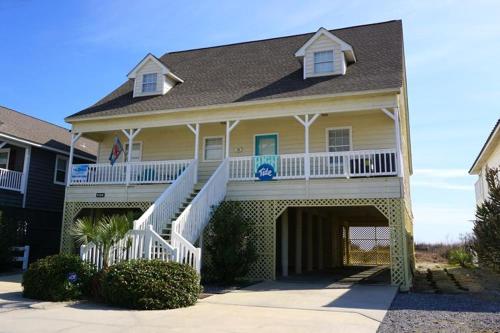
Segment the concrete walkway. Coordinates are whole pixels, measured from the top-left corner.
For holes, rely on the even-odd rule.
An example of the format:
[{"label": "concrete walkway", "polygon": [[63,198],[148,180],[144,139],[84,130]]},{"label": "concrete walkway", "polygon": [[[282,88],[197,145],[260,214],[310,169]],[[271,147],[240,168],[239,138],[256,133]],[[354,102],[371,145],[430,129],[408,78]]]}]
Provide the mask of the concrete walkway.
[{"label": "concrete walkway", "polygon": [[129,332],[274,332],[376,332],[376,331],[396,293],[396,288],[385,285],[370,286],[364,285],[347,286],[335,284],[269,281],[258,284],[245,289],[224,294],[216,295],[200,300],[197,305],[189,308],[163,311],[129,311],[85,302],[75,303],[52,303],[31,301],[21,297],[19,284],[12,282],[13,278],[0,277],[0,332]]}]

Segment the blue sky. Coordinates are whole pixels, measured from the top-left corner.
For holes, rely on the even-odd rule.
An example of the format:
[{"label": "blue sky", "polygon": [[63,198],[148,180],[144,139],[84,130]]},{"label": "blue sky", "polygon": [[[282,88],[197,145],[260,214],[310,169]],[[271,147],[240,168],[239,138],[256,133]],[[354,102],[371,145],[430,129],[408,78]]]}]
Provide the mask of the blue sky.
[{"label": "blue sky", "polygon": [[475,178],[467,175],[467,171],[500,113],[500,22],[500,3],[496,1],[332,1],[205,1],[198,3],[187,1],[92,1],[62,1],[1,0],[0,5],[0,68],[2,75],[0,82],[0,104],[62,125],[64,117],[90,105],[124,81],[129,70],[149,52],[159,56],[166,52],[315,31],[321,26],[329,29],[396,19],[403,19],[415,175],[411,178],[415,221],[415,237],[417,241],[451,241],[470,229],[475,207],[473,185]]}]

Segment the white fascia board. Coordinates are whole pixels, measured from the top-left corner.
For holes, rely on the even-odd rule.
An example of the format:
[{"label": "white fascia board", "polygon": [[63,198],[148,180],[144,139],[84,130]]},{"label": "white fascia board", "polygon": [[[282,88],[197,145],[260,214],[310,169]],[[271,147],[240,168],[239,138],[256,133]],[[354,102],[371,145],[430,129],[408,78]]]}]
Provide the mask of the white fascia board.
[{"label": "white fascia board", "polygon": [[500,126],[496,126],[495,130],[483,147],[480,153],[477,157],[474,163],[470,169],[469,172],[470,175],[479,174],[481,170],[483,165],[481,163],[485,162],[484,161],[485,155],[489,150],[492,143],[499,134],[500,136]]}]

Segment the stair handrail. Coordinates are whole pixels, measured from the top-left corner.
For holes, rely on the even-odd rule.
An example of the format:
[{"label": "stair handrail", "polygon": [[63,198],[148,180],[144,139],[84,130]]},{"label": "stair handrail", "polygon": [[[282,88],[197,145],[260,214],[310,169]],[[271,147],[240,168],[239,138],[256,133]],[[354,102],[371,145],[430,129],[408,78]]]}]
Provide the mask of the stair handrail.
[{"label": "stair handrail", "polygon": [[147,225],[153,225],[153,230],[157,233],[161,233],[162,229],[166,227],[167,222],[174,218],[176,213],[183,201],[187,198],[194,188],[197,170],[197,159],[193,159],[189,165],[175,180],[155,201],[142,215],[138,220],[134,221],[134,230],[145,230]]},{"label": "stair handrail", "polygon": [[201,190],[176,220],[172,224],[172,242],[175,243],[177,237],[181,236],[190,243],[194,244],[201,235],[210,218],[211,212],[213,207],[218,205],[223,201],[226,194],[228,178],[229,178],[229,158],[225,158]]},{"label": "stair handrail", "polygon": [[[141,259],[151,260],[152,259],[159,259],[165,261],[178,261],[178,249],[174,247],[163,239],[159,234],[154,231],[151,224],[147,228],[139,230],[129,230],[124,237],[110,248],[109,253],[109,265],[117,264],[118,262],[126,260]],[[95,243],[91,242],[80,247],[80,255],[81,259],[90,263],[96,266],[96,268],[101,269],[103,265],[103,259],[102,246],[97,246]]]}]

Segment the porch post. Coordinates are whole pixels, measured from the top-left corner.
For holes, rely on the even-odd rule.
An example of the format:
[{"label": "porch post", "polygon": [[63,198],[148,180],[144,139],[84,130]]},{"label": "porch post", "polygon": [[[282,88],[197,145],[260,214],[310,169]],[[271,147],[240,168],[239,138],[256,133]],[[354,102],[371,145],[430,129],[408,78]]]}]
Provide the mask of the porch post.
[{"label": "porch post", "polygon": [[82,133],[72,133],[71,137],[70,150],[69,158],[68,162],[68,166],[67,177],[66,186],[70,186],[72,168],[74,152],[74,147],[79,138],[81,137]]},{"label": "porch post", "polygon": [[324,241],[323,236],[324,238],[323,227],[323,216],[318,216],[317,224],[318,228],[317,227],[318,247],[318,269],[321,270],[324,268]]},{"label": "porch post", "polygon": [[230,134],[234,128],[238,125],[239,121],[238,119],[231,124],[231,121],[226,121],[226,138],[225,157],[228,158],[229,158],[230,150]]},{"label": "porch post", "polygon": [[26,200],[26,193],[28,184],[29,172],[30,164],[31,150],[31,146],[29,146],[25,148],[25,152],[23,166],[23,170],[21,188],[21,192],[23,195],[22,208],[25,208]]},{"label": "porch post", "polygon": [[307,181],[310,177],[310,167],[309,144],[309,128],[317,118],[320,114],[314,114],[312,118],[310,120],[308,114],[306,114],[303,119],[299,116],[294,116],[296,120],[300,122],[304,127],[304,136],[305,140],[304,145],[304,150],[305,154],[304,161],[304,166],[305,178]]},{"label": "porch post", "polygon": [[281,217],[281,254],[282,272],[282,276],[285,276],[284,277],[288,276],[288,210],[285,210]]},{"label": "porch post", "polygon": [[400,127],[399,112],[399,108],[395,108],[393,113],[384,108],[382,110],[389,118],[393,119],[394,123],[395,135],[396,157],[396,162],[397,173],[399,177],[402,177],[404,169],[402,151],[401,136]]},{"label": "porch post", "polygon": [[142,129],[138,128],[136,129],[127,129],[129,130],[122,129],[122,131],[128,139],[127,163],[126,172],[126,184],[128,185],[130,181],[131,173],[131,168],[129,163],[130,163],[132,155],[133,140],[141,130]]},{"label": "porch post", "polygon": [[295,273],[297,274],[301,274],[302,272],[302,217],[302,210],[303,209],[299,208],[296,211],[296,226],[295,253],[296,251],[295,260]]},{"label": "porch post", "polygon": [[395,108],[394,111],[394,118],[395,134],[396,144],[397,154],[397,158],[398,176],[401,177],[403,176],[404,167],[403,166],[403,159],[402,152],[400,124],[399,115],[399,108]]},{"label": "porch post", "polygon": [[194,133],[195,137],[194,157],[195,163],[196,163],[195,168],[195,172],[194,181],[195,185],[198,181],[198,171],[199,151],[199,135],[200,127],[199,123],[196,123],[194,128],[192,125],[188,124],[187,127]]},{"label": "porch post", "polygon": [[312,271],[313,269],[313,215],[310,211],[307,214],[307,271]]}]

